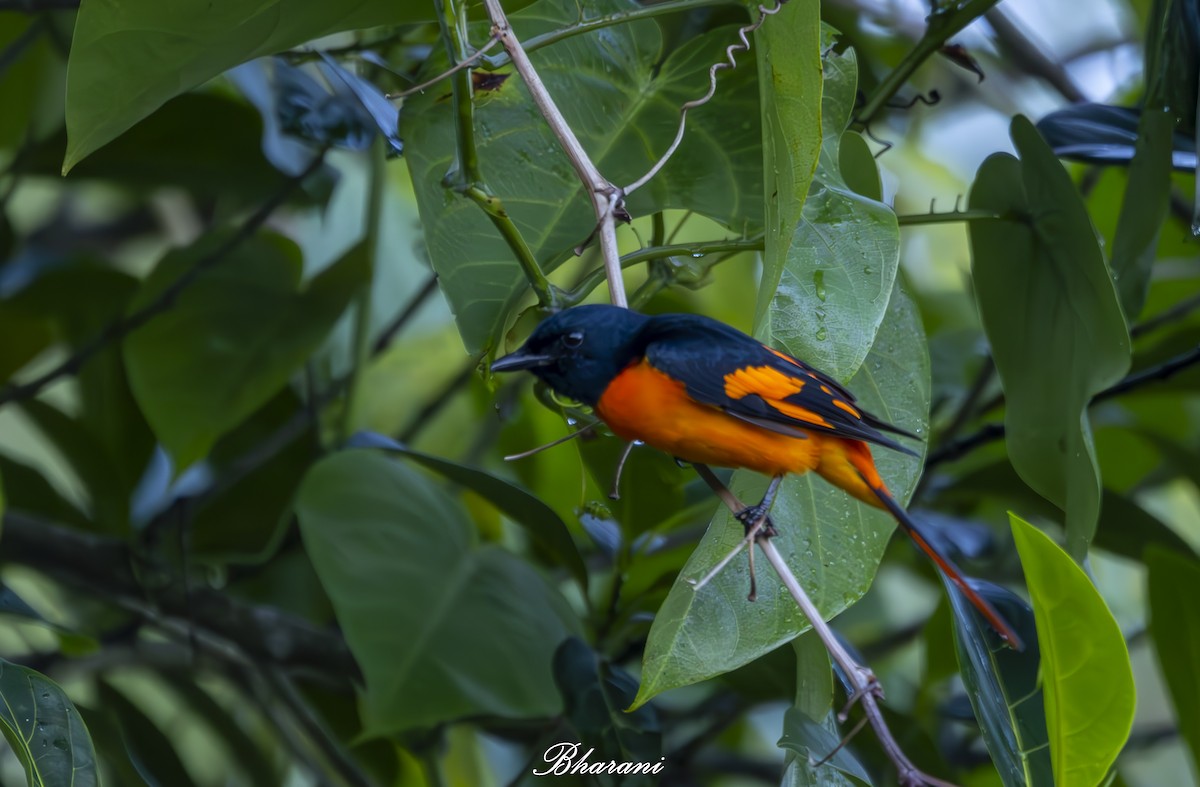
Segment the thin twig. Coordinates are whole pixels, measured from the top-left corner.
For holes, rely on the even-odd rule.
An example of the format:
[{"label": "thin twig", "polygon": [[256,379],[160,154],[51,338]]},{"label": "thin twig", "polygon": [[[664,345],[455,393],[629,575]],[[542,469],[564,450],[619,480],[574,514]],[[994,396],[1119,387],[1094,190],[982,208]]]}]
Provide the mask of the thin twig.
[{"label": "thin twig", "polygon": [[387,348],[400,330],[437,290],[438,279],[436,275],[430,275],[424,284],[395,318],[381,331],[372,348],[373,353],[377,355]]},{"label": "thin twig", "polygon": [[173,308],[179,296],[205,272],[220,262],[239,246],[250,239],[303,181],[320,169],[324,161],[324,151],[321,151],[299,175],[288,178],[284,186],[239,226],[229,237],[210,252],[202,257],[188,270],[163,290],[152,302],[132,313],[108,325],[95,339],[79,348],[69,357],[48,371],[26,383],[9,386],[0,391],[0,406],[10,402],[23,400],[36,396],[48,385],[62,377],[78,373],[93,356],[112,343],[119,341],[157,316]]},{"label": "thin twig", "polygon": [[918,43],[895,69],[891,70],[875,89],[855,119],[857,123],[864,125],[870,123],[922,64],[935,53],[953,36],[996,4],[997,0],[959,0],[937,8],[928,18],[926,31]]},{"label": "thin twig", "polygon": [[[733,253],[747,251],[760,251],[764,248],[763,236],[758,235],[751,238],[664,245],[647,247],[627,254],[620,258],[619,264],[622,270],[644,262],[677,256],[705,256],[716,253]],[[569,291],[563,294],[562,298],[566,304],[573,305],[583,301],[607,277],[607,268],[602,267],[588,273]]]},{"label": "thin twig", "polygon": [[1169,308],[1149,317],[1140,323],[1132,327],[1130,332],[1131,338],[1138,338],[1154,331],[1161,327],[1172,323],[1186,316],[1200,307],[1200,295],[1196,295],[1178,302]]},{"label": "thin twig", "polygon": [[[669,0],[659,3],[633,8],[627,11],[612,13],[592,19],[582,20],[570,26],[534,36],[521,43],[527,53],[575,36],[612,26],[628,24],[643,19],[647,19],[673,13],[690,11],[700,8],[715,6],[728,6],[739,5],[738,0]],[[510,62],[507,54],[484,58],[488,71]]]},{"label": "thin twig", "polygon": [[590,424],[580,429],[542,445],[518,453],[507,455],[503,457],[504,461],[513,461],[523,459],[582,436],[594,429],[595,424]]},{"label": "thin twig", "polygon": [[615,232],[617,217],[627,218],[622,192],[601,174],[558,109],[512,28],[499,0],[483,0],[493,26],[492,32],[501,42],[524,81],[533,99],[589,193],[597,220],[596,234],[599,238],[601,251],[610,287],[610,298],[614,305],[626,307],[628,303],[624,289]]},{"label": "thin twig", "polygon": [[[898,770],[900,784],[909,787],[928,785],[932,787],[954,787],[951,784],[924,773],[910,761],[894,738],[879,708],[878,702],[882,695],[882,688],[872,671],[855,660],[837,638],[796,578],[793,572],[770,539],[757,541],[764,554],[800,609],[824,643],[834,661],[840,666],[853,688],[851,699],[860,703],[886,754]],[[693,465],[701,477],[718,495],[729,509],[736,514],[747,507],[704,465]]]},{"label": "thin twig", "polygon": [[780,12],[787,0],[776,0],[775,5],[770,8],[763,4],[757,6],[759,16],[757,20],[738,29],[737,34],[740,43],[736,42],[725,48],[725,60],[713,64],[708,71],[709,83],[708,91],[700,98],[681,104],[679,122],[675,138],[668,148],[660,158],[645,174],[623,189],[625,196],[632,193],[643,186],[659,173],[676,151],[682,142],[686,128],[686,120],[688,111],[708,103],[715,94],[717,86],[716,73],[722,69],[733,69],[737,67],[735,53],[749,51],[751,45],[746,35],[759,29],[768,17]]},{"label": "thin twig", "polygon": [[422,83],[398,93],[387,94],[386,98],[393,100],[398,100],[422,91],[442,81],[463,69],[471,66],[478,62],[482,56],[499,42],[498,37],[492,36],[486,43],[471,55],[440,74]]}]

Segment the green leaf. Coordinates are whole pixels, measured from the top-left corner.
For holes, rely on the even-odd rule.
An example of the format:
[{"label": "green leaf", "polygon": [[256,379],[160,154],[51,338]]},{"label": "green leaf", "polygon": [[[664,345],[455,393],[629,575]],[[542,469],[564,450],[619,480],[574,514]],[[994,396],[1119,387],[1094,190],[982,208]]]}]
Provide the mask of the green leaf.
[{"label": "green leaf", "polygon": [[0,383],[7,382],[13,375],[41,353],[51,342],[53,335],[49,321],[42,317],[28,314],[13,308],[8,304],[0,303],[0,334],[6,338],[0,345]]},{"label": "green leaf", "polygon": [[1095,530],[1100,505],[1101,485],[1086,409],[1093,395],[1119,380],[1129,367],[1130,339],[1113,282],[1085,208],[1068,174],[1028,120],[1018,115],[1012,122],[1011,133],[1021,159],[1004,154],[991,155],[981,166],[971,192],[970,207],[997,212],[1003,220],[971,222],[970,231],[975,292],[984,327],[1006,395],[1007,450],[1016,471],[1029,486],[1065,511],[1069,548],[1074,555],[1083,556]]},{"label": "green leaf", "polygon": [[123,484],[111,456],[81,419],[70,416],[38,398],[17,403],[20,409],[47,441],[54,446],[78,476],[88,494],[93,518],[107,533],[127,533],[129,509],[128,489]]},{"label": "green leaf", "polygon": [[[280,190],[283,177],[268,163],[262,151],[262,121],[255,109],[231,95],[200,93],[175,97],[103,149],[72,169],[66,183],[88,180],[114,181],[123,186],[148,190],[163,187],[181,187],[203,196],[224,196],[242,204],[254,204]],[[34,146],[22,168],[24,172],[58,178],[67,141],[65,130]]]},{"label": "green leaf", "polygon": [[44,516],[59,522],[85,528],[93,526],[91,520],[61,494],[38,469],[13,459],[0,453],[0,473],[4,478],[7,507],[13,511],[18,510]]},{"label": "green leaf", "polygon": [[339,31],[416,22],[434,18],[432,4],[421,0],[353,0],[333,5],[317,0],[179,0],[166,4],[148,0],[84,0],[78,14],[68,62],[66,98],[66,120],[69,140],[63,167],[63,173],[174,97],[251,58],[272,54]]},{"label": "green leaf", "polygon": [[88,731],[71,701],[56,683],[31,669],[0,658],[0,728],[25,772],[29,787],[58,787],[65,784],[74,787],[93,787],[99,784],[95,753]]},{"label": "green leaf", "polygon": [[175,741],[133,701],[120,690],[103,679],[98,682],[99,703],[107,718],[107,723],[118,728],[121,742],[131,762],[145,783],[186,787],[193,787],[195,783],[175,748]]},{"label": "green leaf", "polygon": [[[284,386],[298,367],[317,349],[370,272],[364,255],[348,254],[299,290],[302,264],[295,246],[281,237],[262,234],[242,243],[217,264],[202,271],[175,301],[175,306],[130,335],[123,346],[132,389],[156,435],[175,460],[177,473],[208,453],[217,438],[244,420]],[[216,235],[187,250],[166,255],[144,283],[130,306],[132,312],[149,305],[222,239]]]},{"label": "green leaf", "polygon": [[1155,260],[1160,230],[1167,215],[1171,178],[1174,117],[1169,113],[1148,105],[1141,113],[1134,155],[1129,168],[1129,175],[1114,238],[1112,257],[1112,269],[1123,311],[1128,321],[1132,321],[1139,316],[1146,299],[1152,267]]},{"label": "green leaf", "polygon": [[[50,623],[42,615],[2,581],[0,581],[0,613],[14,616],[42,623]],[[2,521],[3,507],[2,491],[0,491],[0,521]]]},{"label": "green leaf", "polygon": [[[641,177],[667,148],[675,133],[680,105],[705,93],[709,65],[723,59],[723,48],[736,38],[734,28],[721,28],[691,40],[664,58],[662,33],[656,20],[644,19],[575,36],[531,52],[531,59],[568,122],[603,174],[621,186]],[[405,101],[401,129],[430,257],[469,353],[489,347],[499,336],[515,302],[528,287],[512,251],[477,204],[452,190],[467,175],[457,169],[454,101],[444,99],[451,87],[443,83]],[[474,98],[474,139],[487,189],[499,199],[544,271],[549,272],[573,255],[573,248],[587,239],[596,221],[579,180],[519,79],[508,68],[496,73],[511,76],[493,90],[481,91]],[[720,74],[718,99],[689,113],[685,141],[661,173],[628,199],[632,215],[646,215],[670,208],[688,209],[713,218],[739,232],[754,233],[763,213],[757,99],[753,68],[743,67]],[[583,12],[589,19],[640,7],[631,0],[605,0],[580,6],[573,0],[543,0],[510,17],[521,39],[579,23]],[[441,56],[431,58],[425,70],[432,75],[446,66]],[[472,27],[472,41],[487,37],[487,24]]]},{"label": "green leaf", "polygon": [[944,580],[951,603],[954,642],[963,682],[989,753],[1000,777],[1006,787],[1054,787],[1043,695],[1038,679],[1040,654],[1033,610],[1016,595],[998,586],[980,582],[975,583],[975,590],[992,604],[1015,630],[1026,647],[1020,654],[1006,646],[955,586]]},{"label": "green leaf", "polygon": [[577,735],[575,739],[596,747],[596,753],[591,759],[636,762],[657,762],[662,754],[662,743],[657,712],[653,707],[643,707],[631,713],[624,712],[636,694],[637,682],[620,668],[603,660],[580,639],[572,637],[562,643],[554,655],[554,677],[564,700],[566,718]]},{"label": "green leaf", "polygon": [[484,471],[411,449],[407,446],[377,433],[362,432],[354,435],[348,443],[348,447],[377,448],[398,453],[411,459],[454,482],[468,488],[487,500],[507,516],[525,528],[534,542],[544,549],[577,580],[586,593],[588,583],[587,570],[582,557],[565,523],[550,507],[524,489]]},{"label": "green leaf", "polygon": [[778,743],[780,747],[795,753],[803,763],[810,765],[829,756],[829,760],[821,766],[819,784],[841,784],[842,780],[834,781],[826,775],[827,770],[835,770],[852,778],[854,783],[871,785],[871,779],[863,766],[847,748],[842,747],[839,735],[795,707],[791,707],[784,713],[783,734]]},{"label": "green leaf", "polygon": [[1034,610],[1041,655],[1041,669],[1047,727],[1055,785],[1100,784],[1123,746],[1131,729],[1135,705],[1135,688],[1127,648],[1119,626],[1083,570],[1047,536],[1015,515],[1010,514],[1013,535],[1021,560]]},{"label": "green leaf", "polygon": [[3,55],[0,61],[0,106],[5,107],[0,117],[0,150],[15,148],[25,140],[32,129],[37,128],[38,111],[42,105],[52,103],[60,92],[53,87],[53,79],[56,74],[52,28],[47,17],[40,14],[7,13],[0,16],[0,51]]},{"label": "green leaf", "polygon": [[[833,672],[826,646],[812,631],[792,640],[796,675],[794,705],[784,713],[783,736],[778,745],[785,748],[785,764],[782,787],[849,787],[860,782],[851,779],[846,773],[863,767],[847,749],[837,766],[831,761],[827,767],[813,765],[837,747],[838,739],[836,721],[831,707],[833,696]],[[826,733],[834,738],[834,745],[829,747]],[[801,719],[805,722],[807,730],[799,728]],[[824,719],[822,724],[813,719]],[[807,727],[807,722],[817,728]]]},{"label": "green leaf", "polygon": [[1168,686],[1180,733],[1192,753],[1194,777],[1200,778],[1200,679],[1195,668],[1200,662],[1200,612],[1192,601],[1200,584],[1200,564],[1196,560],[1155,547],[1150,547],[1144,556],[1148,569],[1150,626],[1163,678]]},{"label": "green leaf", "polygon": [[[108,464],[106,487],[93,489],[107,499],[96,506],[106,511],[98,522],[111,532],[123,533],[125,502],[139,483],[156,442],[130,390],[120,345],[113,342],[94,353],[78,372],[79,407],[75,419],[78,430],[90,436],[84,438],[98,448],[79,455],[83,462]],[[85,258],[43,274],[9,301],[14,310],[47,320],[71,352],[83,352],[115,321],[121,318],[140,283],[131,275]]]},{"label": "green leaf", "polygon": [[764,269],[754,324],[759,325],[766,316],[773,294],[778,286],[812,180],[822,146],[822,103],[816,99],[822,94],[823,80],[820,53],[824,39],[818,3],[792,3],[783,6],[779,13],[756,31],[754,40],[758,71],[764,171],[765,230]]},{"label": "green leaf", "polygon": [[[270,558],[289,527],[292,500],[318,449],[314,428],[309,422],[304,405],[293,391],[285,388],[239,426],[216,443],[207,460],[219,479],[236,478],[232,483],[217,482],[217,497],[204,499],[195,516],[190,532],[193,555],[200,561],[214,563],[260,563]],[[265,445],[276,448],[273,456],[249,472],[245,471],[247,457],[260,457]]]},{"label": "green leaf", "polygon": [[[749,578],[745,559],[736,559],[698,593],[689,582],[703,575],[743,538],[743,528],[722,508],[682,571],[653,622],[645,652],[638,705],[666,689],[694,683],[737,668],[786,642],[811,627],[774,573],[760,568],[758,601],[746,602]],[[771,515],[781,533],[774,541],[819,609],[829,619],[856,601],[869,587],[893,528],[893,520],[884,512],[860,503],[822,479],[811,475],[785,479]],[[893,293],[879,340],[849,386],[865,409],[903,428],[921,433],[927,426],[929,402],[929,362],[919,316],[909,297],[900,290]],[[917,480],[920,461],[897,452],[875,451],[879,471],[899,500],[906,500]],[[732,489],[743,501],[758,501],[767,480],[744,471],[733,474]]]},{"label": "green leaf", "polygon": [[[823,140],[818,164],[800,220],[791,236],[769,314],[769,334],[787,346],[804,348],[804,359],[839,380],[849,380],[858,370],[871,347],[885,315],[899,263],[899,230],[895,213],[883,203],[855,192],[847,183],[841,170],[841,142],[852,117],[857,93],[857,60],[853,49],[841,55],[831,53],[825,56],[821,122]],[[865,168],[875,168],[873,159],[860,160],[865,148],[851,145],[845,157],[852,161],[855,181],[866,181]]]},{"label": "green leaf", "polygon": [[526,564],[498,547],[480,547],[473,542],[474,531],[461,509],[415,470],[372,451],[354,450],[336,454],[315,465],[302,484],[296,506],[304,543],[366,680],[364,723],[367,736],[381,736],[483,713],[511,718],[546,717],[561,711],[561,701],[552,681],[551,660],[557,645],[580,628],[562,597]]}]

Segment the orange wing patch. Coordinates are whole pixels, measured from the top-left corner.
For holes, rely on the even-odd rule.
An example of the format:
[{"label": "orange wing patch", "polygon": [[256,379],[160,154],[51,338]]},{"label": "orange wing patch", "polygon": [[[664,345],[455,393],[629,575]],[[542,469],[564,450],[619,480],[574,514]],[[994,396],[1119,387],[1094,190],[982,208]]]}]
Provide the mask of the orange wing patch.
[{"label": "orange wing patch", "polygon": [[784,415],[799,421],[834,430],[836,427],[818,414],[806,408],[785,401],[767,400],[770,406]]},{"label": "orange wing patch", "polygon": [[862,420],[862,416],[860,412],[842,399],[834,397],[831,401],[837,407],[848,413],[856,419],[858,420]]},{"label": "orange wing patch", "polygon": [[769,401],[780,400],[800,392],[806,382],[775,368],[767,366],[747,366],[724,376],[724,392],[730,399],[741,399],[753,393]]}]

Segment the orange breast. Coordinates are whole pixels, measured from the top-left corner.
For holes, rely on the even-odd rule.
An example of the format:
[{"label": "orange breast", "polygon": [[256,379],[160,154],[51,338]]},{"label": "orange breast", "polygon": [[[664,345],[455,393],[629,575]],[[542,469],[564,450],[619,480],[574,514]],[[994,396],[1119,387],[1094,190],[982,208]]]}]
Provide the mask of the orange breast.
[{"label": "orange breast", "polygon": [[780,434],[727,415],[719,408],[695,402],[687,395],[685,386],[656,369],[643,359],[622,371],[607,388],[596,407],[597,413],[617,435],[627,440],[639,440],[686,461],[728,467],[743,467],[766,474],[801,473],[815,468],[820,461],[819,438],[803,439]]}]

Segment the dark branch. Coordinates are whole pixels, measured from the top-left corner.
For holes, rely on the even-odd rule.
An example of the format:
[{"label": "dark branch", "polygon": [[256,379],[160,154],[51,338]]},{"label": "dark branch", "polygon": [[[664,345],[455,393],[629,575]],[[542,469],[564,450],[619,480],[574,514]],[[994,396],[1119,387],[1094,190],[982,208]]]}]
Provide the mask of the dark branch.
[{"label": "dark branch", "polygon": [[48,385],[62,377],[78,373],[89,360],[107,346],[122,339],[160,314],[172,309],[177,299],[201,274],[221,261],[237,247],[251,238],[265,223],[276,209],[280,207],[300,184],[319,169],[324,161],[323,151],[299,174],[289,178],[281,189],[248,218],[220,245],[202,258],[189,270],[169,286],[153,301],[141,309],[107,326],[95,339],[79,348],[69,357],[53,368],[27,383],[9,386],[0,391],[0,405],[34,397]]},{"label": "dark branch", "polygon": [[115,538],[86,533],[10,509],[3,517],[4,538],[0,545],[0,560],[29,566],[75,588],[112,600],[123,598],[149,599],[156,611],[185,620],[232,643],[258,661],[294,670],[310,670],[342,684],[360,673],[342,636],[322,629],[301,618],[271,607],[249,604],[207,587],[185,588],[181,578],[175,578],[161,587],[149,588],[139,581],[133,567],[137,558],[125,543]]},{"label": "dark branch", "polygon": [[[1200,362],[1200,345],[1187,352],[1179,355],[1157,366],[1129,375],[1115,385],[1098,393],[1092,400],[1092,405],[1121,395],[1150,383],[1166,380],[1184,369]],[[942,463],[957,459],[978,447],[995,441],[1004,437],[1006,431],[1004,423],[995,422],[986,424],[977,431],[960,439],[955,440],[931,452],[926,463],[927,469]]]},{"label": "dark branch", "polygon": [[77,10],[80,4],[79,0],[0,0],[0,11],[13,11],[31,14],[47,11],[72,10]]}]

